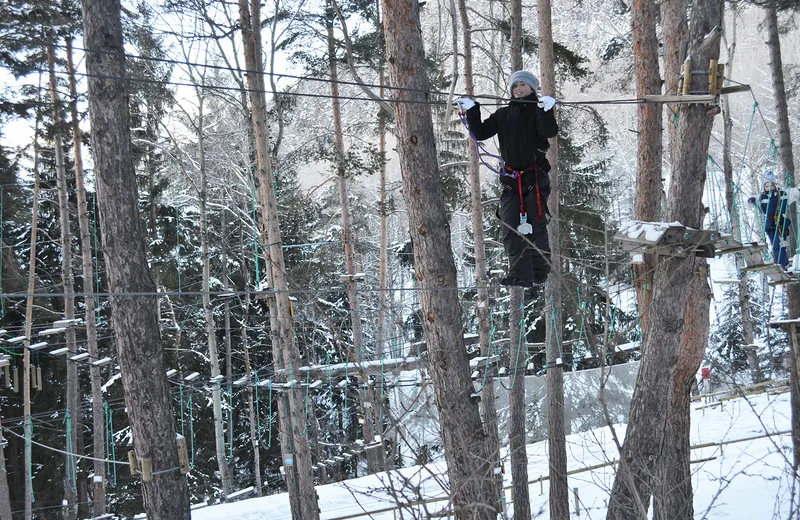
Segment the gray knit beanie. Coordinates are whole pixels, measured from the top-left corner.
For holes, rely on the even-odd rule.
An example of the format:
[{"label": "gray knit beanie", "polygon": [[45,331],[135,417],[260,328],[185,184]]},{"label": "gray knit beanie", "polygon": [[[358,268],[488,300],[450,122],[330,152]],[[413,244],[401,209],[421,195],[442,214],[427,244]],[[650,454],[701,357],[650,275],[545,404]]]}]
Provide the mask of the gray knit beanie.
[{"label": "gray knit beanie", "polygon": [[534,92],[539,88],[539,80],[530,72],[522,70],[518,70],[512,74],[509,80],[509,94],[513,97],[512,87],[516,83],[523,82],[529,85]]}]

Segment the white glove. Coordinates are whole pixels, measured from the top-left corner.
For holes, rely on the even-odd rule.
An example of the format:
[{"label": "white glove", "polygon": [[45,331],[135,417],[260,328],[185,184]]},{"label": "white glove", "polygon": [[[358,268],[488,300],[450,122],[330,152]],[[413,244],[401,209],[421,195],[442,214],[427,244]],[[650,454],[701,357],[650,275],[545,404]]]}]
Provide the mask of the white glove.
[{"label": "white glove", "polygon": [[469,98],[465,97],[459,97],[453,101],[452,105],[455,111],[460,115],[465,114],[467,110],[468,110],[476,105],[475,101]]},{"label": "white glove", "polygon": [[542,96],[538,104],[538,107],[543,109],[546,112],[552,109],[556,103],[556,99],[552,97],[548,96]]}]

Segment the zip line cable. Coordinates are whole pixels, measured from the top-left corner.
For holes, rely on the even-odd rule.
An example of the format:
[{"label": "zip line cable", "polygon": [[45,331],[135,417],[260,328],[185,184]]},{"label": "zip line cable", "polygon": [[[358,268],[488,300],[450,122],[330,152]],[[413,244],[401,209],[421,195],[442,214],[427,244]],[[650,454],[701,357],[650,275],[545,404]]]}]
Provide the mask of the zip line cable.
[{"label": "zip line cable", "polygon": [[[199,84],[193,82],[117,76],[76,72],[75,75],[84,78],[92,78],[148,84],[153,85],[187,87],[227,92],[254,92],[268,94],[325,99],[335,99],[353,101],[365,101],[391,104],[396,103],[409,104],[438,105],[445,106],[450,104],[446,101],[436,101],[392,98],[377,100],[369,97],[349,96],[299,92],[281,91],[276,93],[266,89],[253,89],[248,87]],[[674,104],[695,103],[691,101],[675,101],[649,100],[645,98],[621,98],[615,99],[576,101],[557,101],[557,105],[571,106],[592,105],[666,104]],[[485,102],[480,104],[484,106],[499,106],[507,104],[511,99],[503,97],[490,95],[474,95],[470,97],[478,99],[485,99],[497,101],[493,103]],[[428,95],[445,95],[449,97],[449,93],[414,89],[412,92]],[[50,73],[42,69],[31,69],[31,72]],[[64,76],[69,73],[63,71],[55,71],[56,75]],[[537,101],[517,100],[522,103],[537,103]],[[0,66],[0,69],[10,70],[8,66]],[[331,82],[331,80],[318,80],[322,81]],[[395,90],[403,90],[396,87]]]},{"label": "zip line cable", "polygon": [[[278,79],[284,78],[289,79],[359,87],[382,88],[386,90],[444,96],[450,98],[450,93],[446,92],[361,82],[342,80],[334,80],[305,75],[305,76],[265,71],[257,71],[244,68],[202,63],[185,60],[139,56],[123,52],[123,58],[191,67],[207,68],[215,70],[222,70],[239,74],[257,74],[274,77]],[[253,91],[261,93],[272,93],[272,91],[259,89],[255,90],[241,87],[230,87],[203,85],[190,82],[178,82],[125,77],[95,76],[85,73],[75,73],[81,77],[92,77],[170,85],[205,88],[214,90]],[[639,104],[650,103],[664,103],[660,101],[649,101],[643,98],[624,98],[620,99],[585,101],[558,101],[563,105]],[[416,103],[410,100],[384,99],[377,100],[372,98],[337,96],[318,94],[306,94],[287,92],[279,92],[278,94],[331,99],[335,97],[339,99],[393,103],[398,102]],[[73,49],[87,53],[118,55],[118,52],[73,47]],[[503,97],[488,95],[476,95],[475,98],[494,100],[502,102],[496,104],[504,104],[510,100]],[[29,44],[45,46],[49,45],[59,48],[67,48],[61,44],[54,44],[43,41],[27,40]],[[11,41],[18,45],[19,40],[0,37],[0,41]],[[427,104],[446,104],[446,102],[416,102]],[[30,69],[30,71],[44,73],[49,71]],[[56,74],[66,74],[61,71],[56,71]]]}]

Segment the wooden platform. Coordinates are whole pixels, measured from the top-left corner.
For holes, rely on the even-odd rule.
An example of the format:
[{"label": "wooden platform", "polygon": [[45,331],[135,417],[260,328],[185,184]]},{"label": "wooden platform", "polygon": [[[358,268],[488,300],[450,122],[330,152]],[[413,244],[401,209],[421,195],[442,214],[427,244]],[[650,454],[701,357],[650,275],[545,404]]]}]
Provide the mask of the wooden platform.
[{"label": "wooden platform", "polygon": [[624,223],[614,238],[622,243],[622,248],[635,256],[644,253],[651,253],[664,256],[685,256],[691,252],[701,257],[711,258],[725,254],[740,254],[745,262],[741,272],[763,272],[770,280],[769,285],[779,285],[799,282],[798,277],[780,267],[769,259],[765,260],[763,251],[768,249],[767,244],[757,242],[743,243],[735,239],[732,235],[711,230],[700,230],[686,227],[678,223],[630,221]]}]

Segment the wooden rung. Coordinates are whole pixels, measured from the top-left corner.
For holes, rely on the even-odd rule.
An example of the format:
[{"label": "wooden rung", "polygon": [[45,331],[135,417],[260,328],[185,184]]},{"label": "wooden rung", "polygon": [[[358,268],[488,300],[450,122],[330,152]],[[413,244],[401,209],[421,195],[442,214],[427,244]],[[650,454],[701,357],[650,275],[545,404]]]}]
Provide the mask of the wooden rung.
[{"label": "wooden rung", "polygon": [[137,471],[139,470],[138,465],[138,460],[134,450],[128,450],[128,456],[131,475],[136,475]]},{"label": "wooden rung", "polygon": [[148,457],[142,457],[139,461],[140,465],[140,469],[142,477],[142,482],[148,482],[152,481],[152,459]]},{"label": "wooden rung", "polygon": [[694,104],[707,104],[714,103],[717,97],[706,94],[687,94],[685,95],[647,95],[643,96],[645,102],[652,103],[668,103],[681,104],[685,103]]},{"label": "wooden rung", "polygon": [[176,434],[176,441],[178,452],[178,456],[181,474],[187,474],[190,469],[188,453],[187,444],[186,438],[180,434]]}]

